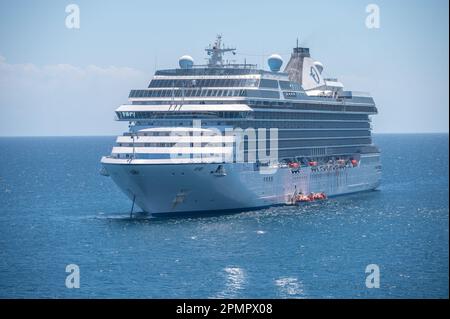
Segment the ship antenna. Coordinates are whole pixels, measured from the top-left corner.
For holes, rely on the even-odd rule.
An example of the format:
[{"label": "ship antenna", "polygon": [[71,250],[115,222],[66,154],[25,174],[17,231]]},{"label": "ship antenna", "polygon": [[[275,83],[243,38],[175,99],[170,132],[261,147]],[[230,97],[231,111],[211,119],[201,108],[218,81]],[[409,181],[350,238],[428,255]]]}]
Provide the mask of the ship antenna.
[{"label": "ship antenna", "polygon": [[226,53],[231,52],[235,55],[236,48],[225,48],[222,43],[222,35],[218,34],[214,43],[212,47],[210,46],[204,50],[207,52],[208,56],[210,56],[208,60],[208,67],[220,67],[224,65],[223,58],[223,54]]}]

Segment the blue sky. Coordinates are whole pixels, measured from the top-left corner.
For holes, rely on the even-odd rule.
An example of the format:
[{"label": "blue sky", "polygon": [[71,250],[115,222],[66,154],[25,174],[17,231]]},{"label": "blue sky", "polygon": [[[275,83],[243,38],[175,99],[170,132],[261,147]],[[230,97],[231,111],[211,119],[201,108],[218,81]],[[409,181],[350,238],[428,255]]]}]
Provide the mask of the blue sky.
[{"label": "blue sky", "polygon": [[[126,124],[113,121],[115,107],[126,101],[129,89],[146,86],[156,68],[176,67],[179,56],[190,53],[199,64],[204,62],[204,47],[214,40],[216,33],[222,33],[226,44],[236,46],[238,50],[237,60],[262,64],[266,68],[265,58],[272,53],[279,53],[287,60],[298,36],[302,45],[310,47],[312,56],[324,64],[326,75],[340,78],[348,89],[372,92],[380,112],[373,120],[375,132],[448,132],[449,99],[448,94],[449,79],[448,0],[380,1],[347,0],[343,1],[233,1],[104,1],[96,0],[48,1],[0,0],[0,135],[117,135],[127,128]],[[80,7],[80,29],[68,29],[65,25],[65,6],[72,2]],[[369,29],[365,27],[366,7],[371,2],[380,7],[380,29]]]}]

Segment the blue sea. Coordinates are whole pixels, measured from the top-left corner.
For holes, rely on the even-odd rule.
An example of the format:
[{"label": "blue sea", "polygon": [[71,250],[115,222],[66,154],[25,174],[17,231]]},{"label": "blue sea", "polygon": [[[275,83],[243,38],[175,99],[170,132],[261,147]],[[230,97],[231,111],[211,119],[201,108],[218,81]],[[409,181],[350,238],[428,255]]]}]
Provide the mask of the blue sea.
[{"label": "blue sea", "polygon": [[[380,190],[339,197],[294,207],[279,207],[228,215],[175,219],[153,219],[138,213],[134,219],[128,218],[131,204],[110,179],[99,174],[101,156],[110,153],[115,137],[66,137],[0,138],[0,298],[334,298],[449,298],[449,134],[425,134],[421,135],[375,135],[375,141],[382,150],[383,178]],[[80,288],[66,288],[66,267],[69,263],[78,265],[80,272]],[[380,288],[366,288],[366,266],[375,263],[379,268]]]}]

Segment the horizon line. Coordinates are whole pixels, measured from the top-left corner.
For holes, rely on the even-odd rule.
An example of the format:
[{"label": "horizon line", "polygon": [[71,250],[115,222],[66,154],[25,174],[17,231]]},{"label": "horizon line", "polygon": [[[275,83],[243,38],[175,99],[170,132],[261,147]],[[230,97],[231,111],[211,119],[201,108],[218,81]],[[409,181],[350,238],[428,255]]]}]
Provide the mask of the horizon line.
[{"label": "horizon line", "polygon": [[[73,135],[67,134],[69,135],[0,135],[0,138],[21,138],[32,137],[30,138],[37,137],[35,138],[42,137],[115,137],[120,136],[122,135],[108,134],[104,134],[82,135]],[[444,134],[449,135],[449,131],[442,131],[440,132],[375,132],[371,134],[374,135],[422,135],[429,134],[427,135],[440,134]]]}]

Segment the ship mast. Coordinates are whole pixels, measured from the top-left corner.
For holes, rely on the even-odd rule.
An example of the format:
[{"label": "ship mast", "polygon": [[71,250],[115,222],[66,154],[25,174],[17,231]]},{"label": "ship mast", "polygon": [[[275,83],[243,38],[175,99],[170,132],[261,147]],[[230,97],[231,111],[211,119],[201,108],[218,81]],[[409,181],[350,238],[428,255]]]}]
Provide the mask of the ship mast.
[{"label": "ship mast", "polygon": [[219,33],[217,36],[213,46],[211,48],[211,45],[207,48],[204,50],[207,52],[208,56],[210,56],[208,60],[208,67],[219,67],[224,65],[223,60],[223,54],[228,52],[232,52],[233,56],[235,54],[236,48],[225,48],[223,44],[222,43],[222,37]]}]

